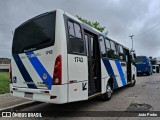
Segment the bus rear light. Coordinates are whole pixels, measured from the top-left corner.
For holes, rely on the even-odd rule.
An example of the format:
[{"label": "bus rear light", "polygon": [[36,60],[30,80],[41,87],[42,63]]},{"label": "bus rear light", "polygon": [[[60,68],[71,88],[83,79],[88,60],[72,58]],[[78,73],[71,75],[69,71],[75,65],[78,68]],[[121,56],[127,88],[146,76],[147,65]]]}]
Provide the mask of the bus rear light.
[{"label": "bus rear light", "polygon": [[62,59],[61,55],[58,55],[56,59],[54,68],[53,81],[53,85],[58,85],[62,84]]},{"label": "bus rear light", "polygon": [[12,67],[10,63],[10,83],[12,83]]},{"label": "bus rear light", "polygon": [[56,96],[50,96],[50,99],[54,99],[58,97]]}]

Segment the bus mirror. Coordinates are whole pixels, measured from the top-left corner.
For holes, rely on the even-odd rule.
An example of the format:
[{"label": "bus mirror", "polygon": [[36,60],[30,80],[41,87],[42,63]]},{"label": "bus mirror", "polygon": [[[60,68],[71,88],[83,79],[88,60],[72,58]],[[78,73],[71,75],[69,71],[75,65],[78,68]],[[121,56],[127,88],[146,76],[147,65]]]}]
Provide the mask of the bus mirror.
[{"label": "bus mirror", "polygon": [[135,65],[136,54],[134,52],[131,56],[132,63]]},{"label": "bus mirror", "polygon": [[136,59],[136,54],[134,52],[133,55],[134,59]]}]

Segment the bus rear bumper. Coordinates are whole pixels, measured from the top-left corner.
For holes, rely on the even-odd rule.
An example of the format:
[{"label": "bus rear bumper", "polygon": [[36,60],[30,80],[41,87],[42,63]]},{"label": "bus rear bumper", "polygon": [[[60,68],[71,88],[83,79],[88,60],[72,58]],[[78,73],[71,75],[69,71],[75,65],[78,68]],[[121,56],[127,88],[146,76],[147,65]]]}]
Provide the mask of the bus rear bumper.
[{"label": "bus rear bumper", "polygon": [[11,95],[22,98],[30,100],[44,102],[49,103],[62,104],[67,103],[67,84],[63,84],[65,85],[56,85],[52,86],[52,89],[51,90],[39,89],[33,89],[25,88],[13,87],[11,84],[10,87]]}]

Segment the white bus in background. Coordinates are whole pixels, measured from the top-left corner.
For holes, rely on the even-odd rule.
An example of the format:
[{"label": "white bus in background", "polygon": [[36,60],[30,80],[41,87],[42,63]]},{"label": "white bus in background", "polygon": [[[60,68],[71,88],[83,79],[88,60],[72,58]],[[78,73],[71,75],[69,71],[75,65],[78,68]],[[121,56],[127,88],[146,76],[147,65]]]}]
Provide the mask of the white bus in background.
[{"label": "white bus in background", "polygon": [[32,100],[59,104],[72,102],[76,101],[87,100],[94,97],[101,95],[103,99],[108,100],[111,98],[114,89],[128,85],[133,86],[135,85],[136,77],[136,69],[134,63],[134,59],[128,48],[125,47],[112,40],[93,28],[87,25],[76,18],[61,10],[58,10],[50,12],[35,17],[29,20],[18,27],[15,31],[13,40],[12,53],[12,69],[10,75],[10,91],[13,96],[15,96]]},{"label": "white bus in background", "polygon": [[[159,70],[159,65],[152,65],[153,73],[157,73]],[[158,70],[157,71],[157,69],[158,69]]]}]

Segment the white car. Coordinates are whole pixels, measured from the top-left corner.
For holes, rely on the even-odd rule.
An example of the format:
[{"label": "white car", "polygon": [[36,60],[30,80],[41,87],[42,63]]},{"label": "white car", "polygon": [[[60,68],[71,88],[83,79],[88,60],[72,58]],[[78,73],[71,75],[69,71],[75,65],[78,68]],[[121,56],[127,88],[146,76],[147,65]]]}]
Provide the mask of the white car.
[{"label": "white car", "polygon": [[160,66],[158,65],[152,65],[153,73],[156,73],[156,68]]}]

